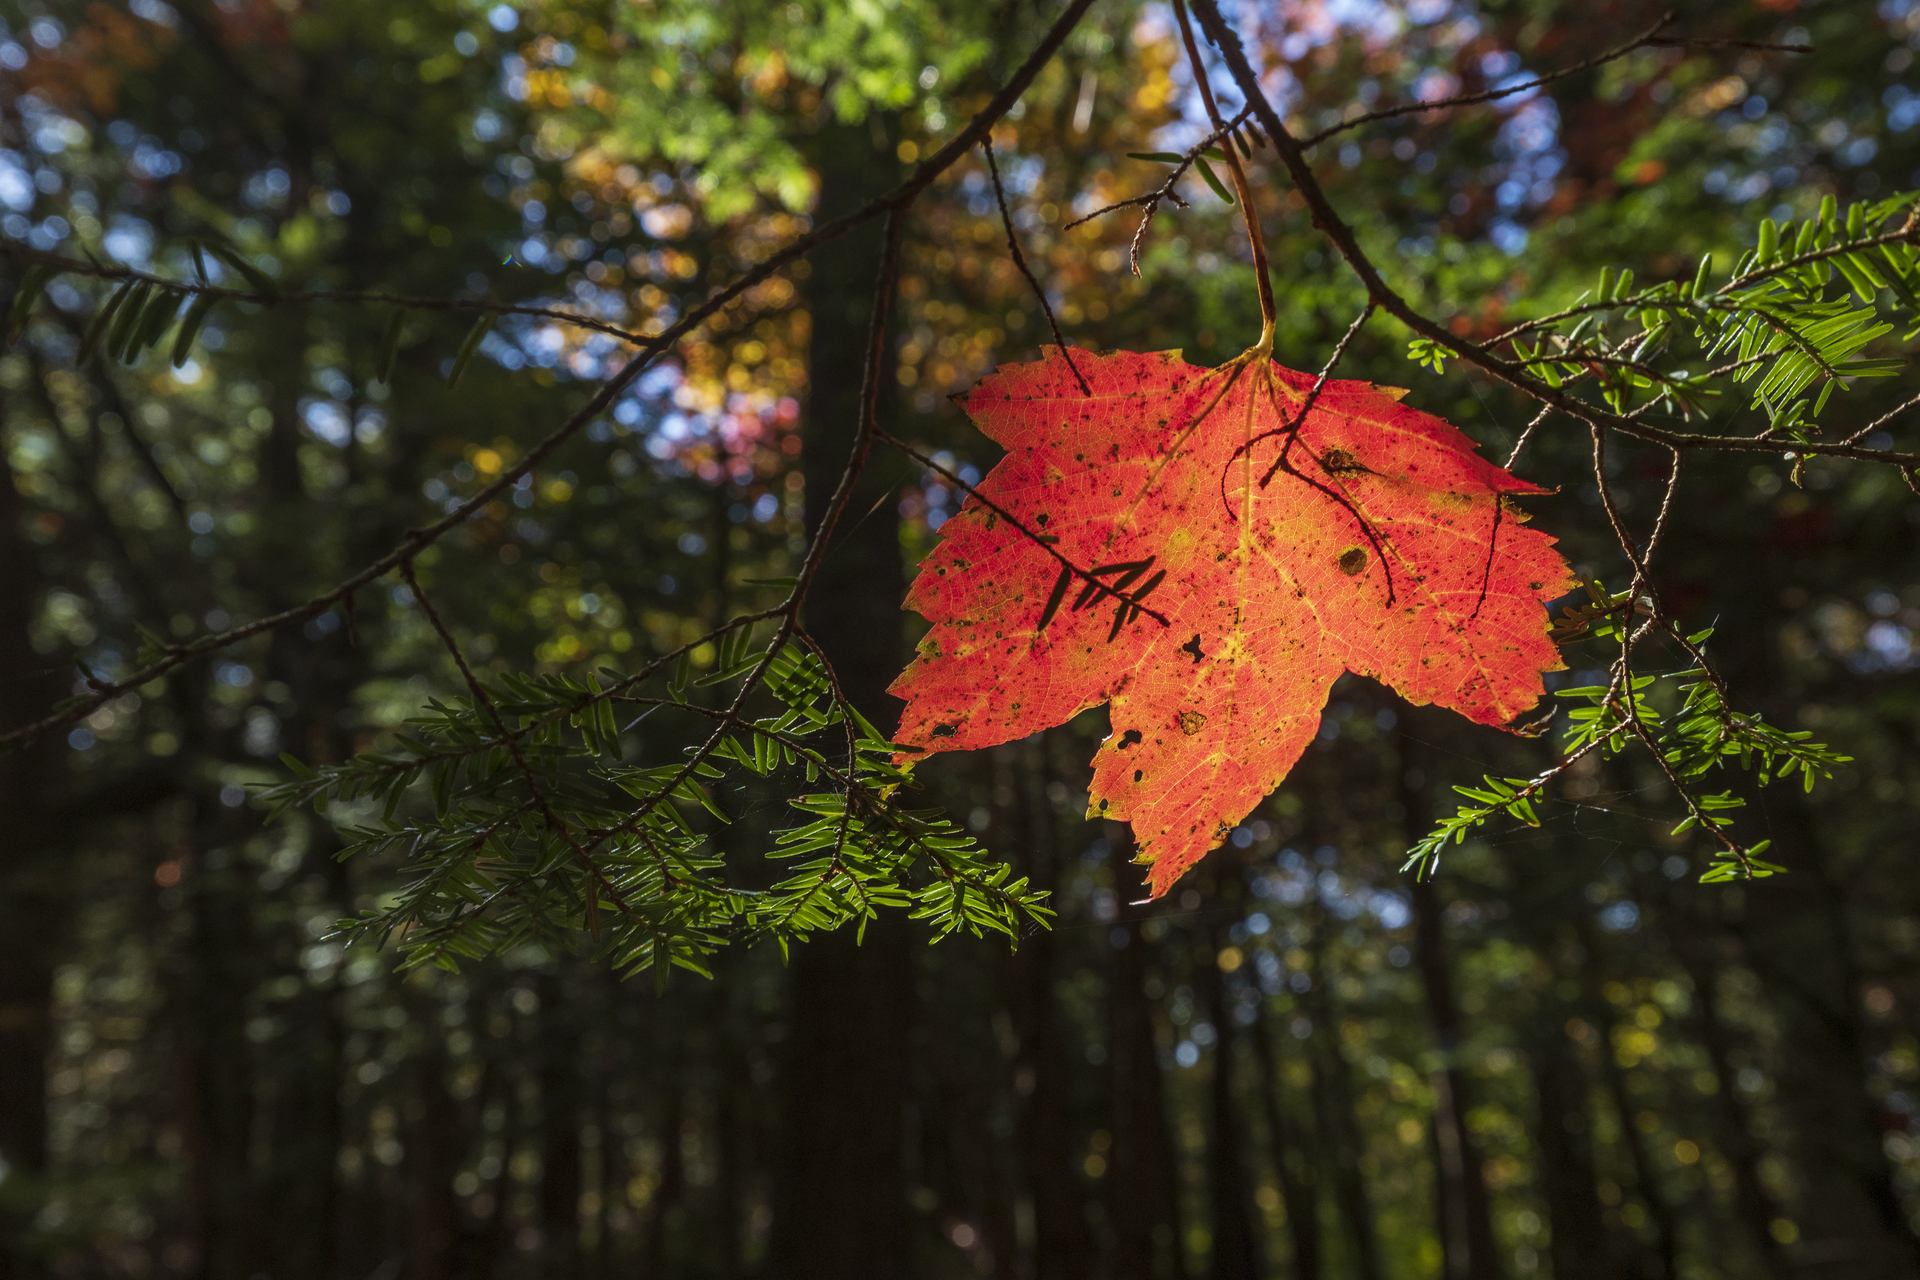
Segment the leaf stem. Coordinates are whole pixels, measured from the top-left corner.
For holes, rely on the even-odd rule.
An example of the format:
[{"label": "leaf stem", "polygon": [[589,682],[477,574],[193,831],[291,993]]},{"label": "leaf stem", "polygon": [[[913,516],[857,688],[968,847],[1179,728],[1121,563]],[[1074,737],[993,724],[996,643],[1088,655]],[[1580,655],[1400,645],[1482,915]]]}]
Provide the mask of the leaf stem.
[{"label": "leaf stem", "polygon": [[1226,135],[1222,149],[1231,173],[1248,234],[1262,315],[1263,331],[1255,349],[1263,355],[1271,353],[1276,327],[1276,308],[1265,246],[1252,191],[1241,160],[1213,94],[1184,0],[1174,0],[1174,7],[1197,86],[1209,118],[1216,131]]}]

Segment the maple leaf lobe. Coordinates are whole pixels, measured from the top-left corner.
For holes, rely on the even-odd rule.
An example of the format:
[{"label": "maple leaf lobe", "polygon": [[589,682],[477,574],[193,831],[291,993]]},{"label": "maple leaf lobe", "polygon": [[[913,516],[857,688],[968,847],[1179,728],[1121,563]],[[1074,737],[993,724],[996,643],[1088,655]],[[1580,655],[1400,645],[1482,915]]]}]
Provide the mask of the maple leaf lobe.
[{"label": "maple leaf lobe", "polygon": [[[1459,430],[1364,382],[1332,381],[1296,424],[1313,377],[1253,359],[1212,370],[1189,365],[1177,353],[1075,353],[1091,398],[1054,348],[1038,362],[1005,366],[956,401],[1007,453],[948,522],[905,601],[933,624],[914,662],[891,689],[909,702],[896,740],[929,751],[976,749],[1025,736],[1107,702],[1114,731],[1095,755],[1089,814],[1131,820],[1156,898],[1276,787],[1317,733],[1328,689],[1344,670],[1381,680],[1413,702],[1447,706],[1482,724],[1503,725],[1530,709],[1542,693],[1541,672],[1561,668],[1543,605],[1574,584],[1551,538],[1508,516],[1511,495],[1544,492],[1480,457]],[[1044,546],[1013,524],[1047,528]],[[1138,725],[1167,726],[1150,739]]]}]

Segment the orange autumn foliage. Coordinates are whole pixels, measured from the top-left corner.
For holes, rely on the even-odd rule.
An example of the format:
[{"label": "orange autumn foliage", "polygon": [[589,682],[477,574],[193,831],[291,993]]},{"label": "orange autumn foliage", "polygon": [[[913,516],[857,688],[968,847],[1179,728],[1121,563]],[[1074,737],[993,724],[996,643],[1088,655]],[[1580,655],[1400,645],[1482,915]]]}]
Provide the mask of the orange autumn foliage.
[{"label": "orange autumn foliage", "polygon": [[1527,527],[1511,496],[1543,492],[1480,457],[1458,429],[1365,382],[1330,381],[1303,415],[1314,380],[1252,353],[1217,370],[1188,365],[1177,353],[1071,353],[1091,397],[1057,348],[1039,362],[1004,366],[960,401],[977,425],[1008,452],[942,532],[907,598],[933,625],[893,692],[909,701],[896,740],[925,752],[978,749],[1025,736],[1107,702],[1113,731],[1095,756],[1089,813],[1132,822],[1154,896],[1160,896],[1279,784],[1317,732],[1329,687],[1346,670],[1381,680],[1415,703],[1446,706],[1482,724],[1504,725],[1531,709],[1543,692],[1541,672],[1561,668],[1544,605],[1574,584],[1550,537]]}]

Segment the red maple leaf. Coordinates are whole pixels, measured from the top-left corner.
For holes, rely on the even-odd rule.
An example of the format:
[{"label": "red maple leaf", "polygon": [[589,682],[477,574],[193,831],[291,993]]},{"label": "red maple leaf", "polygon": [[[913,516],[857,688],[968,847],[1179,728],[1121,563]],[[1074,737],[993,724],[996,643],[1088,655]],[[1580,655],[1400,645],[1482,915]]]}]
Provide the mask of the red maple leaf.
[{"label": "red maple leaf", "polygon": [[1178,353],[1073,353],[1091,397],[1055,348],[1040,362],[1004,366],[961,400],[974,422],[1008,452],[941,532],[906,600],[934,624],[892,692],[908,700],[897,741],[929,752],[984,748],[1056,725],[1105,701],[1113,730],[1095,756],[1089,814],[1131,821],[1157,898],[1279,784],[1317,731],[1329,687],[1346,670],[1381,680],[1415,703],[1437,703],[1490,726],[1511,722],[1542,696],[1542,671],[1562,669],[1543,604],[1574,585],[1551,537],[1529,528],[1508,495],[1544,492],[1481,458],[1456,427],[1397,402],[1401,393],[1354,381],[1329,381],[1304,415],[1314,379],[1252,354],[1216,370],[1187,365]]}]

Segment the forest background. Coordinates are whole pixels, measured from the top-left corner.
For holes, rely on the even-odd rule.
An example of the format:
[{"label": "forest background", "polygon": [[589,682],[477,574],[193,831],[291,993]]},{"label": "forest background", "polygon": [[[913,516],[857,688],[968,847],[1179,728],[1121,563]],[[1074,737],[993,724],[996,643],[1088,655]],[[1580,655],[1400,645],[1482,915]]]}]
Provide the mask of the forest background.
[{"label": "forest background", "polygon": [[[719,953],[712,978],[625,979],[587,952],[523,947],[446,973],[330,930],[395,888],[392,865],[339,858],[340,834],[303,809],[269,823],[253,793],[288,779],[280,754],[323,765],[372,749],[462,679],[402,581],[153,681],[0,762],[0,1275],[272,1277],[887,1276],[1709,1277],[1919,1275],[1920,881],[1914,878],[1916,502],[1890,469],[1742,454],[1692,459],[1658,578],[1668,605],[1704,626],[1741,698],[1856,758],[1832,783],[1766,791],[1747,818],[1789,875],[1702,886],[1699,837],[1673,836],[1662,779],[1628,759],[1591,760],[1554,785],[1538,829],[1493,826],[1416,884],[1400,864],[1459,782],[1540,768],[1548,746],[1471,729],[1349,676],[1290,781],[1167,900],[1145,907],[1125,828],[1084,820],[1087,758],[1105,715],[927,770],[927,793],[1053,898],[1054,928],[929,946],[910,923]],[[227,246],[282,290],[371,289],[454,304],[407,313],[390,377],[380,369],[390,308],[319,302],[217,309],[186,359],[75,360],[103,291],[81,275],[58,278],[0,365],[0,730],[130,668],[144,644],[182,641],[299,604],[512,464],[616,367],[620,327],[654,332],[806,228],[898,183],[980,106],[1060,14],[1051,2],[991,6],[291,0],[0,4],[0,242],[192,277],[192,239]],[[1659,44],[1485,105],[1405,114],[1333,137],[1314,154],[1328,191],[1408,296],[1467,335],[1580,296],[1604,267],[1675,279],[1747,249],[1759,224],[1920,185],[1919,4],[1766,2],[1683,11]],[[418,561],[440,612],[483,672],[620,670],[776,600],[845,454],[878,241],[849,236],[696,329],[589,428]],[[993,137],[1013,228],[1070,342],[1228,359],[1259,331],[1245,232],[1196,175],[1159,214],[1131,278],[1132,213],[1065,225],[1166,175],[1127,153],[1183,149],[1206,133],[1166,6],[1094,4]],[[1313,130],[1361,110],[1511,85],[1631,41],[1663,15],[1652,5],[1410,2],[1227,7],[1251,45],[1290,69],[1291,111]],[[890,427],[970,482],[994,457],[946,397],[1051,339],[1016,264],[981,152],[941,175],[908,221],[885,382]],[[959,496],[930,469],[881,458],[824,580],[854,700],[878,717],[913,635],[898,596]],[[1364,302],[1270,159],[1251,159],[1280,305],[1279,358],[1316,369]],[[1504,459],[1529,412],[1486,380],[1409,363],[1405,332],[1381,322],[1353,341],[1341,373],[1406,387]],[[1560,492],[1535,513],[1584,571],[1623,578],[1580,437],[1544,436],[1519,472]],[[787,802],[769,787],[727,794],[726,855],[754,860]],[[492,299],[597,319],[503,314],[448,386],[476,305]],[[1898,381],[1841,404],[1829,427],[1850,434],[1905,398]],[[1658,459],[1616,455],[1623,502],[1658,499]],[[671,762],[681,741],[629,726],[630,751]]]}]

